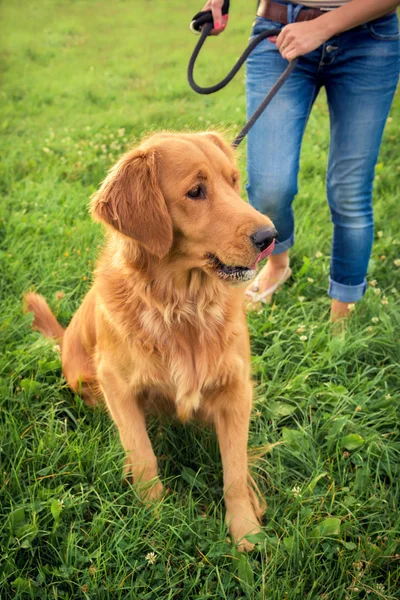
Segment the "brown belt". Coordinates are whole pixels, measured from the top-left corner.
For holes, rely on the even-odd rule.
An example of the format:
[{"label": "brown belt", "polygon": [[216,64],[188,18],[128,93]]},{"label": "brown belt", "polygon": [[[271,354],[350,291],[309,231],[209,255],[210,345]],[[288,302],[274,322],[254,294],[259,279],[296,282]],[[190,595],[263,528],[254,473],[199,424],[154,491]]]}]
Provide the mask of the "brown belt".
[{"label": "brown belt", "polygon": [[[257,11],[257,15],[270,20],[276,21],[284,25],[288,24],[288,11],[287,9],[288,5],[282,4],[268,0],[261,0]],[[323,11],[317,8],[302,8],[298,14],[295,22],[311,20],[327,13]]]},{"label": "brown belt", "polygon": [[[257,11],[257,15],[280,23],[284,25],[288,25],[288,4],[282,4],[269,0],[261,0]],[[326,11],[316,8],[305,8],[307,7],[301,9],[296,18],[296,22],[311,20],[326,14]],[[391,14],[397,11],[391,11],[386,14]]]}]

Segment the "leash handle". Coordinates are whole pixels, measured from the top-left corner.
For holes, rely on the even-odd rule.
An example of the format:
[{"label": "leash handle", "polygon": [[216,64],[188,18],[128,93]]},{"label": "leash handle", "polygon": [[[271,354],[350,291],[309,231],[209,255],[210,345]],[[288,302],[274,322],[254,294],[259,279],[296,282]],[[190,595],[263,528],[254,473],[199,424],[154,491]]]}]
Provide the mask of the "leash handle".
[{"label": "leash handle", "polygon": [[[197,34],[201,32],[204,25],[211,23],[212,25],[211,30],[214,26],[213,16],[211,10],[207,11],[201,11],[195,14],[190,24],[190,29],[193,33]],[[223,15],[228,15],[229,11],[230,0],[224,0],[224,2],[221,11]]]},{"label": "leash handle", "polygon": [[[208,21],[201,29],[201,35],[190,58],[188,66],[187,74],[189,85],[195,92],[206,95],[214,93],[222,89],[233,79],[255,47],[263,40],[270,37],[279,35],[281,28],[271,28],[270,30],[262,32],[253,39],[235,64],[223,80],[214,85],[206,87],[201,87],[195,82],[193,73],[196,60],[205,41],[213,27],[213,22]],[[253,114],[242,130],[232,143],[233,148],[236,148],[240,143],[282,86],[296,66],[298,60],[295,59],[289,63],[285,70],[268,93],[260,105]]]}]

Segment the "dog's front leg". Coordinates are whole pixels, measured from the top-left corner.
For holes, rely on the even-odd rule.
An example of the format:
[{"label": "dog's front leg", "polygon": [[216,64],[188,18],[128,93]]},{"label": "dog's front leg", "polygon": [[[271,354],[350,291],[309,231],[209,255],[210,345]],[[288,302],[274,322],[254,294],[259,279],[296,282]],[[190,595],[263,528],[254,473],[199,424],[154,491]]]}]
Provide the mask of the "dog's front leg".
[{"label": "dog's front leg", "polygon": [[260,530],[259,521],[253,503],[254,498],[250,493],[248,482],[248,456],[247,451],[248,435],[252,398],[252,389],[250,383],[239,383],[227,390],[214,399],[216,410],[214,420],[220,448],[223,466],[224,486],[224,493],[226,508],[226,521],[233,539],[237,543],[240,550],[250,550],[255,546],[244,538],[251,533],[256,533]]},{"label": "dog's front leg", "polygon": [[118,429],[121,441],[126,454],[124,469],[125,478],[133,478],[134,483],[138,485],[139,494],[144,501],[158,500],[162,495],[163,487],[159,479],[157,461],[146,428],[145,416],[136,396],[128,386],[126,381],[117,370],[111,369],[109,365],[105,366],[103,360],[98,367],[98,379],[110,413]]}]

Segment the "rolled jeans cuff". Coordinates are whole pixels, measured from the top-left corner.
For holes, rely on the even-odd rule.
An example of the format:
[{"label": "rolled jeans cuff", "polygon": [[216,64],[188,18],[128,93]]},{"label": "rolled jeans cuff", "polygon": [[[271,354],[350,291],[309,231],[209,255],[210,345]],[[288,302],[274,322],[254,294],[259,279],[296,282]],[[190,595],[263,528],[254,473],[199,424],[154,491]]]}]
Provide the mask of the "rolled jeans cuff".
[{"label": "rolled jeans cuff", "polygon": [[282,242],[277,242],[276,241],[274,250],[272,254],[275,255],[281,254],[291,248],[294,244],[294,235],[291,236],[291,237],[286,240]]},{"label": "rolled jeans cuff", "polygon": [[334,281],[330,277],[329,283],[328,294],[331,298],[347,303],[352,303],[356,302],[362,298],[366,290],[367,284],[365,279],[361,284],[353,286],[341,284]]}]

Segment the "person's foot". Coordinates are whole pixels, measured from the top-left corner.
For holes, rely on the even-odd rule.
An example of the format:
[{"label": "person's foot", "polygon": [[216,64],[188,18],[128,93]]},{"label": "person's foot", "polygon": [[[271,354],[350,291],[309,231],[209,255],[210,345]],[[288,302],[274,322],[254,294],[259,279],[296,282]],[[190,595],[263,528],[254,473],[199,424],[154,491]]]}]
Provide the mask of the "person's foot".
[{"label": "person's foot", "polygon": [[341,333],[345,328],[346,322],[354,308],[354,303],[346,303],[332,298],[331,309],[331,315],[330,320],[334,327],[334,333]]},{"label": "person's foot", "polygon": [[[262,268],[254,281],[246,288],[246,306],[248,310],[259,310],[263,302],[270,303],[274,292],[290,277],[291,273],[289,265],[289,257],[285,252],[286,256],[278,255],[271,259],[271,257]],[[270,289],[270,293],[266,293]]]}]

